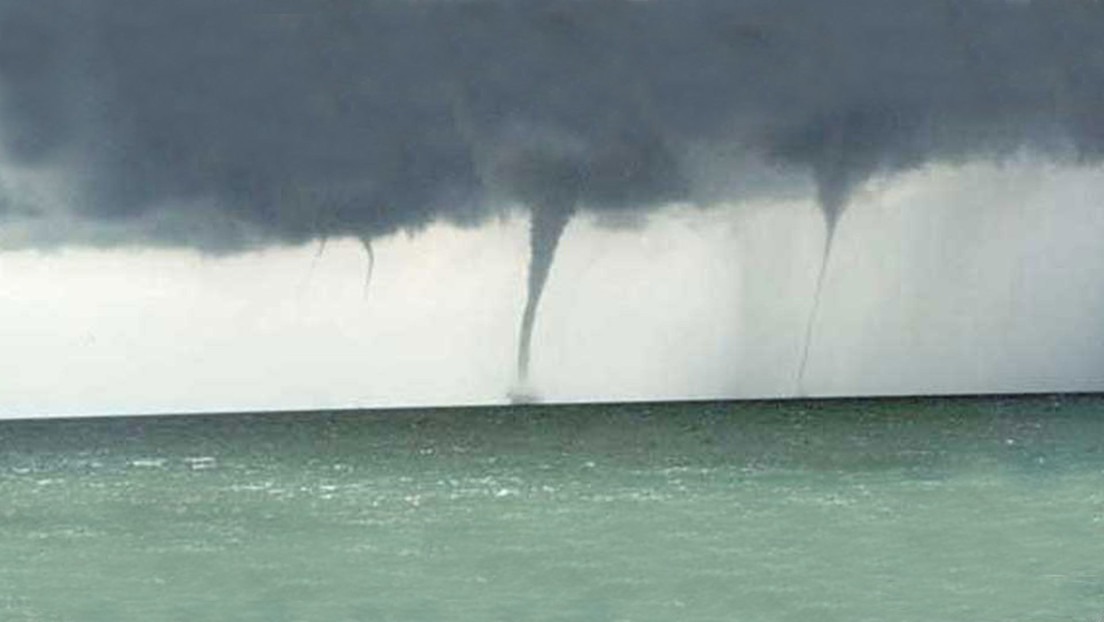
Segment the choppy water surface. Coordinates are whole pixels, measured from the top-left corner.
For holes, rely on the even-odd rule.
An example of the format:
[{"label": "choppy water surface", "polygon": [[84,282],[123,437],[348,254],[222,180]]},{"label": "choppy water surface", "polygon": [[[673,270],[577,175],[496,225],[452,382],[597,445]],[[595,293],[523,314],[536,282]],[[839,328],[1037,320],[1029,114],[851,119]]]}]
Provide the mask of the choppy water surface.
[{"label": "choppy water surface", "polygon": [[1104,612],[1104,399],[1098,397],[969,399],[714,404],[575,406],[362,413],[330,413],[0,422],[0,619],[7,621],[251,620],[262,621],[446,620],[1044,621],[1099,620]]}]

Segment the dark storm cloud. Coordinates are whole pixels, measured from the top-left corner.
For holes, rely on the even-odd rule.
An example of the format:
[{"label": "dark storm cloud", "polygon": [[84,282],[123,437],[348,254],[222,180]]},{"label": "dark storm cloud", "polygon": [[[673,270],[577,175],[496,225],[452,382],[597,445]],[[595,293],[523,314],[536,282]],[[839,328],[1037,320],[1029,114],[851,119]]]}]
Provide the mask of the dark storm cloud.
[{"label": "dark storm cloud", "polygon": [[[291,2],[279,0],[11,0],[0,9],[0,129],[10,165],[57,170],[76,187],[63,211],[67,222],[91,221],[158,241],[218,248],[250,243],[299,242],[318,236],[355,235],[368,238],[441,220],[476,224],[507,203],[593,209],[643,210],[672,201],[738,200],[765,190],[702,177],[701,153],[736,150],[732,166],[765,165],[811,181],[831,223],[854,187],[870,176],[943,160],[1001,156],[1022,147],[1096,160],[1104,148],[1104,6],[1094,2],[914,1],[556,1]],[[222,219],[221,234],[183,220]],[[226,228],[248,232],[236,240]],[[729,174],[718,165],[707,176]]]}]

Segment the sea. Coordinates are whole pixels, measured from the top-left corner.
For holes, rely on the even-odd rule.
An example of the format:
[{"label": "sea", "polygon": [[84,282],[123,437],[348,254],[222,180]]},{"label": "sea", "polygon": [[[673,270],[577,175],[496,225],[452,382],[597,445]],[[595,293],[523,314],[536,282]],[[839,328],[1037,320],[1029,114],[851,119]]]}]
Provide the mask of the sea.
[{"label": "sea", "polygon": [[1104,617],[1104,398],[1092,394],[903,399],[536,405],[506,407],[198,415],[0,421],[0,621],[58,621],[540,621],[1097,622]]}]

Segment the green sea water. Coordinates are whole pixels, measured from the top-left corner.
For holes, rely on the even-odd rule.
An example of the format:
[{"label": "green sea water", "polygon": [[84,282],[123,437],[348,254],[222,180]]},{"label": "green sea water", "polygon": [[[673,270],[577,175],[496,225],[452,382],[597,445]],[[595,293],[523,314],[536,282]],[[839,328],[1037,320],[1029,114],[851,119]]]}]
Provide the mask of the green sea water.
[{"label": "green sea water", "polygon": [[1099,621],[1104,614],[1104,397],[1083,396],[899,400],[595,405],[436,410],[0,421],[0,621],[373,621],[377,620],[538,621]]}]

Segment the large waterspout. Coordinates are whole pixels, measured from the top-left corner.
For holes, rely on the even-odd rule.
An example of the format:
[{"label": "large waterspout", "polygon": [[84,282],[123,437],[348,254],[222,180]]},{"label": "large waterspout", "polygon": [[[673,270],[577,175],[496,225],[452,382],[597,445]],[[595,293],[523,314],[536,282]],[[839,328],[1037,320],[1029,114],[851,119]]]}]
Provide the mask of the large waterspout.
[{"label": "large waterspout", "polygon": [[519,387],[523,389],[528,383],[531,352],[531,338],[538,308],[554,257],[559,240],[574,210],[573,205],[567,204],[548,203],[533,206],[530,227],[530,259],[528,273],[528,286],[526,303],[520,326],[517,365],[517,379]]}]

